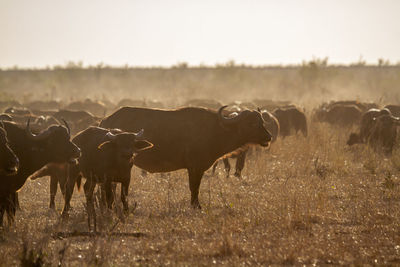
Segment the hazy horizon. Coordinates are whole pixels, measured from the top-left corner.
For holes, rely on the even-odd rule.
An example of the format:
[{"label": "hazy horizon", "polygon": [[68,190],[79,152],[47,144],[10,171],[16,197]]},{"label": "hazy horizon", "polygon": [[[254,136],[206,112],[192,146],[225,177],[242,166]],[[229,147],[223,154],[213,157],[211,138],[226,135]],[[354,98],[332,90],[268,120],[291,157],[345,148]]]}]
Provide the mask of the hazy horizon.
[{"label": "hazy horizon", "polygon": [[362,0],[338,1],[320,1],[316,0],[298,1],[285,0],[277,2],[269,1],[169,1],[127,1],[109,2],[105,0],[97,1],[51,1],[5,0],[0,2],[0,68],[9,68],[15,66],[25,68],[64,65],[70,61],[83,62],[84,66],[95,65],[101,62],[107,65],[118,66],[160,66],[167,67],[183,62],[193,65],[213,65],[234,60],[237,64],[260,65],[298,64],[305,60],[328,57],[331,64],[347,64],[357,62],[361,58],[369,64],[376,64],[380,58],[396,63],[400,63],[400,24],[396,16],[400,6],[400,1],[390,0],[380,1]]}]

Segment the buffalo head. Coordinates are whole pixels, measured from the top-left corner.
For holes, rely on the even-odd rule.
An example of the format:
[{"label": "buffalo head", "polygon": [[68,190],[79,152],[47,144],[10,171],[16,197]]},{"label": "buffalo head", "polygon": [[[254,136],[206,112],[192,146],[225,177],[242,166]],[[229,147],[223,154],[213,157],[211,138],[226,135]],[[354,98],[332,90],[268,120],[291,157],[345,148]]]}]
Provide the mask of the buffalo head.
[{"label": "buffalo head", "polygon": [[27,124],[26,131],[28,137],[34,144],[33,149],[42,152],[44,157],[45,157],[51,162],[55,162],[60,163],[72,160],[80,156],[80,150],[75,144],[71,142],[70,137],[70,129],[67,123],[64,121],[65,126],[61,125],[53,125],[48,128],[37,135],[32,133],[29,126],[30,121],[28,120]]},{"label": "buffalo head", "polygon": [[137,133],[123,132],[119,130],[115,130],[109,131],[106,135],[107,140],[102,143],[97,148],[104,151],[110,151],[110,150],[114,151],[113,155],[117,156],[117,160],[122,161],[131,161],[132,157],[133,157],[134,153],[151,148],[154,145],[146,140],[143,140],[143,129]]},{"label": "buffalo head", "polygon": [[260,144],[262,146],[268,146],[272,138],[271,133],[267,130],[265,126],[265,122],[260,112],[256,111],[245,110],[240,113],[236,116],[227,118],[222,115],[222,110],[228,106],[224,106],[218,109],[218,118],[220,123],[223,127],[228,128],[236,129],[239,134],[242,138],[246,140],[246,143]]}]

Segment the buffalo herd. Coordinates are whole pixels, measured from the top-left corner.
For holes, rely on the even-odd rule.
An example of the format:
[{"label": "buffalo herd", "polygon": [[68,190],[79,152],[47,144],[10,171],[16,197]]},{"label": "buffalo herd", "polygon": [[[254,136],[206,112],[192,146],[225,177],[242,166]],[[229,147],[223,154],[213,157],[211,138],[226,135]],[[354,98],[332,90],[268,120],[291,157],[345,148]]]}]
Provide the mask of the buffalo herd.
[{"label": "buffalo herd", "polygon": [[229,159],[236,158],[235,176],[240,177],[245,164],[246,154],[256,146],[268,147],[279,138],[283,140],[292,135],[309,138],[310,122],[325,124],[331,127],[356,131],[350,134],[346,145],[366,144],[378,153],[390,156],[399,139],[398,135],[400,123],[400,106],[394,105],[380,106],[374,103],[355,101],[333,101],[325,103],[307,113],[305,109],[286,101],[260,100],[249,102],[236,101],[225,105],[213,99],[194,99],[183,103],[180,107],[170,108],[159,101],[123,99],[116,105],[90,100],[78,101],[62,106],[57,101],[37,101],[21,105],[17,102],[6,103],[0,102],[3,112],[0,116],[0,225],[2,225],[4,214],[7,213],[8,223],[12,223],[18,205],[18,192],[28,178],[35,179],[45,176],[50,176],[50,208],[55,209],[54,199],[59,184],[64,198],[63,216],[67,218],[70,207],[70,202],[75,186],[80,188],[83,178],[89,229],[93,226],[96,231],[96,217],[94,201],[94,191],[97,184],[100,188],[102,206],[109,208],[113,208],[116,182],[121,184],[121,201],[125,212],[129,211],[127,198],[131,177],[131,170],[134,165],[149,173],[162,173],[183,169],[187,169],[192,208],[201,208],[198,196],[203,175],[211,166],[214,173],[219,160],[223,161],[228,177],[230,170]]}]

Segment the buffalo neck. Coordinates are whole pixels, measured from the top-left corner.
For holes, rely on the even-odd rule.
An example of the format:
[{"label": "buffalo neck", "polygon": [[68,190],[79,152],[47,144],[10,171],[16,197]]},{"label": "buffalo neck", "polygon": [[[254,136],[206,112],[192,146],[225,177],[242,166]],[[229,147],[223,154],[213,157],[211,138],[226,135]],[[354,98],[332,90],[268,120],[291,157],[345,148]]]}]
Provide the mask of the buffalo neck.
[{"label": "buffalo neck", "polygon": [[218,153],[217,158],[218,158],[226,154],[236,150],[246,145],[247,143],[245,139],[241,136],[236,127],[225,128],[220,126],[218,131],[217,132],[216,138],[218,151],[215,151]]}]

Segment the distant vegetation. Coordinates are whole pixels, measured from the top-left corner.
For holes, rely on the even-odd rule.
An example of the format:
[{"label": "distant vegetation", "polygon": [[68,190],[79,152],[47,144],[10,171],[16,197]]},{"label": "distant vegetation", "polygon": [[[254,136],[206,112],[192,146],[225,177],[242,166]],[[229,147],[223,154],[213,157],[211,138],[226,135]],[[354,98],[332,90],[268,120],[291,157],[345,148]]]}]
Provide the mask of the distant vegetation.
[{"label": "distant vegetation", "polygon": [[213,66],[190,66],[184,62],[179,63],[169,68],[157,67],[142,68],[125,66],[121,67],[112,67],[101,64],[86,67],[80,62],[69,62],[63,66],[56,66],[43,69],[22,69],[14,68],[0,71],[0,100],[17,99],[22,102],[40,99],[45,100],[59,100],[70,101],[88,98],[117,102],[123,98],[142,99],[156,99],[167,103],[173,101],[183,101],[189,98],[214,98],[224,102],[239,100],[247,101],[256,98],[267,98],[277,100],[290,100],[300,104],[315,104],[332,99],[355,99],[387,103],[388,102],[400,102],[400,64],[392,65],[386,60],[380,59],[376,65],[367,65],[361,58],[358,62],[348,65],[330,65],[327,58],[304,61],[301,65],[285,66],[258,66],[238,65],[233,61]]}]

